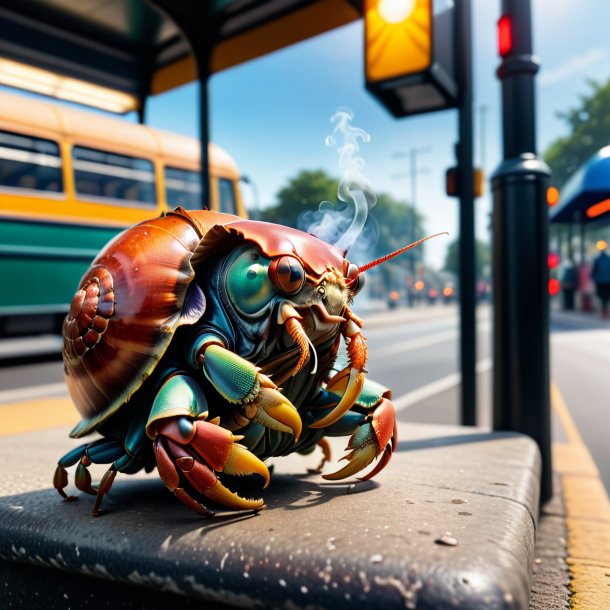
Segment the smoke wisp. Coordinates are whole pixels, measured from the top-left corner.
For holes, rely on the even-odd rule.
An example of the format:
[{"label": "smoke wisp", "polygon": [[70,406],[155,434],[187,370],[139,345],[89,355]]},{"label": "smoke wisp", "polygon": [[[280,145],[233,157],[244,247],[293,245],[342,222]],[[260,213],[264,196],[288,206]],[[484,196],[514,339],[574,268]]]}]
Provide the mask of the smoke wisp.
[{"label": "smoke wisp", "polygon": [[299,227],[333,245],[345,254],[350,250],[362,232],[370,209],[376,204],[376,196],[372,188],[362,173],[365,165],[364,159],[358,155],[361,143],[368,143],[371,137],[364,129],[350,125],[354,117],[352,110],[340,107],[330,119],[334,126],[332,133],[326,138],[326,145],[337,149],[339,166],[343,173],[339,184],[337,196],[342,205],[325,201],[320,204],[318,211],[304,213],[299,220]]}]

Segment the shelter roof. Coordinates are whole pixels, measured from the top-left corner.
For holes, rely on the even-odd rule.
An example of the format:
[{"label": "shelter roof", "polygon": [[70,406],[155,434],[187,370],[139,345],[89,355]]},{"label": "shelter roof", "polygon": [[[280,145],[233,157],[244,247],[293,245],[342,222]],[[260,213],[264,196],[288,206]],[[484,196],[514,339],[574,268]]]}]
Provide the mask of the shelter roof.
[{"label": "shelter roof", "polygon": [[361,0],[150,0],[3,0],[0,10],[0,57],[134,95],[140,99],[182,85],[195,79],[197,72],[190,45],[179,25],[212,23],[212,27],[199,28],[213,38],[214,49],[209,70],[214,73],[353,21],[361,16]]},{"label": "shelter roof", "polygon": [[610,145],[601,149],[590,158],[570,179],[562,190],[559,202],[550,209],[550,222],[572,222],[576,213],[580,212],[582,221],[587,222],[596,220],[604,214],[610,212]]}]

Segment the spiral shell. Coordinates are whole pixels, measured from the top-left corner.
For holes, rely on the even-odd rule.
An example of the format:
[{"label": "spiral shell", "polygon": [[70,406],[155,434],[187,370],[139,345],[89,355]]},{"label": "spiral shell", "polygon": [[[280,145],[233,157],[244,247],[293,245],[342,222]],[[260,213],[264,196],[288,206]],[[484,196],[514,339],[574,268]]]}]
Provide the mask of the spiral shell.
[{"label": "spiral shell", "polygon": [[186,297],[196,273],[205,273],[208,257],[229,249],[237,242],[247,240],[257,244],[263,253],[271,258],[290,256],[309,275],[320,276],[330,269],[341,269],[345,262],[337,250],[318,239],[299,231],[267,223],[244,220],[235,216],[208,211],[186,211],[179,208],[173,212],[130,228],[115,237],[100,253],[82,278],[63,326],[63,350],[65,379],[71,397],[83,419],[70,434],[74,437],[80,437],[94,430],[125,404],[151,374],[167,349],[178,326],[198,321],[205,309],[205,296],[194,300],[199,304],[193,308],[193,299]]},{"label": "spiral shell", "polygon": [[109,270],[105,267],[97,265],[92,267],[74,297],[68,314],[64,322],[62,330],[64,338],[64,357],[71,359],[82,357],[88,350],[97,344],[108,327],[108,321],[114,313],[114,292],[112,276]]},{"label": "spiral shell", "polygon": [[128,401],[150,375],[167,349],[177,327],[194,321],[182,312],[189,286],[195,275],[191,262],[192,256],[210,225],[237,220],[233,216],[210,213],[204,218],[209,224],[194,221],[189,213],[179,210],[127,229],[112,240],[100,253],[82,278],[63,326],[63,350],[65,379],[70,394],[83,420],[70,434],[76,438],[92,431]]}]

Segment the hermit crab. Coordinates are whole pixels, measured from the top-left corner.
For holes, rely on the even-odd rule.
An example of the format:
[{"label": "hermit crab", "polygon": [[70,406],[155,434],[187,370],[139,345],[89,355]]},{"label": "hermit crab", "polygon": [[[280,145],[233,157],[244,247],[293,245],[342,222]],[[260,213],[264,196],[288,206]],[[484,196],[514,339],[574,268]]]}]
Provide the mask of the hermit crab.
[{"label": "hermit crab", "polygon": [[[59,460],[53,485],[67,501],[75,498],[66,494],[69,467],[76,464],[75,482],[77,489],[97,496],[92,513],[99,516],[103,497],[109,490],[117,473],[157,470],[166,487],[184,504],[202,515],[213,516],[207,501],[234,509],[260,509],[264,500],[243,498],[226,484],[227,475],[261,475],[267,487],[270,477],[265,459],[295,452],[308,453],[316,447],[329,448],[323,437],[349,435],[347,465],[325,478],[335,480],[353,476],[380,458],[364,479],[372,477],[388,464],[397,442],[394,410],[389,390],[365,378],[366,348],[361,321],[348,306],[362,284],[362,272],[388,257],[358,268],[333,247],[305,232],[210,211],[176,210],[126,230],[104,247],[82,279],[63,325],[63,351],[65,378],[70,394],[83,420],[70,432],[77,439],[95,431],[102,437],[71,451]],[[93,463],[111,465],[95,488],[88,468]],[[341,346],[346,346],[347,366],[337,372],[333,367]]]}]

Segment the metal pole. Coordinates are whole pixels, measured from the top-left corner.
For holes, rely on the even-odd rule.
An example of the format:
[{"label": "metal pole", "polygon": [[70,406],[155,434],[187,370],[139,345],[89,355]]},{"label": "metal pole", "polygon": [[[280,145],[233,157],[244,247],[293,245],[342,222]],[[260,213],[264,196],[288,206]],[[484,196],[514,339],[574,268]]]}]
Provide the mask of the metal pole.
[{"label": "metal pole", "polygon": [[199,77],[200,94],[199,95],[199,111],[201,154],[200,168],[201,174],[201,197],[202,207],[211,208],[209,164],[209,143],[210,139],[209,128],[209,98],[208,94],[209,62],[209,54],[205,48],[201,52],[202,58],[198,52],[197,62]]},{"label": "metal pole", "polygon": [[476,425],[477,416],[476,399],[476,308],[474,193],[473,164],[473,102],[472,57],[471,6],[470,0],[461,0],[455,4],[456,14],[456,59],[460,97],[458,109],[459,117],[459,140],[457,151],[458,182],[460,188],[459,226],[460,230],[459,249],[460,306],[461,333],[460,356],[462,380],[461,385],[461,419],[463,425]]},{"label": "metal pole", "polygon": [[535,439],[540,449],[542,458],[541,502],[548,500],[552,494],[549,377],[549,307],[547,286],[548,282],[548,213],[546,197],[550,174],[548,167],[536,156],[534,85],[539,63],[532,53],[530,0],[502,0],[502,14],[509,17],[512,27],[512,48],[503,58],[497,72],[502,87],[503,137],[504,159],[492,178],[494,243],[493,250],[494,290],[494,356],[493,429],[519,431]]},{"label": "metal pole", "polygon": [[[427,168],[418,168],[417,163],[418,153],[424,153],[432,151],[431,147],[412,147],[406,152],[397,151],[393,153],[392,157],[396,159],[409,158],[409,170],[408,174],[399,174],[393,177],[398,178],[408,176],[411,183],[411,199],[412,219],[409,232],[407,239],[412,243],[417,239],[416,229],[417,215],[417,175],[427,173]],[[415,282],[418,253],[418,248],[408,253],[410,254],[409,263],[412,275],[413,282]],[[414,302],[409,294],[409,305],[413,306]]]},{"label": "metal pole", "polygon": [[201,178],[201,207],[211,207],[210,191],[209,162],[209,153],[208,148],[210,136],[209,129],[209,109],[208,82],[210,74],[210,62],[215,40],[215,35],[219,28],[219,22],[215,19],[209,2],[202,2],[193,10],[185,10],[184,6],[172,0],[150,0],[156,5],[172,17],[187,39],[195,58],[200,88],[199,103],[199,130],[201,150],[200,168]]},{"label": "metal pole", "polygon": [[[414,147],[409,150],[410,164],[411,196],[412,219],[411,226],[411,234],[409,240],[412,244],[416,239],[416,229],[417,205],[417,188],[416,184],[417,164],[417,149]],[[411,250],[411,263],[412,281],[415,282],[417,267],[417,259],[416,250]]]}]

